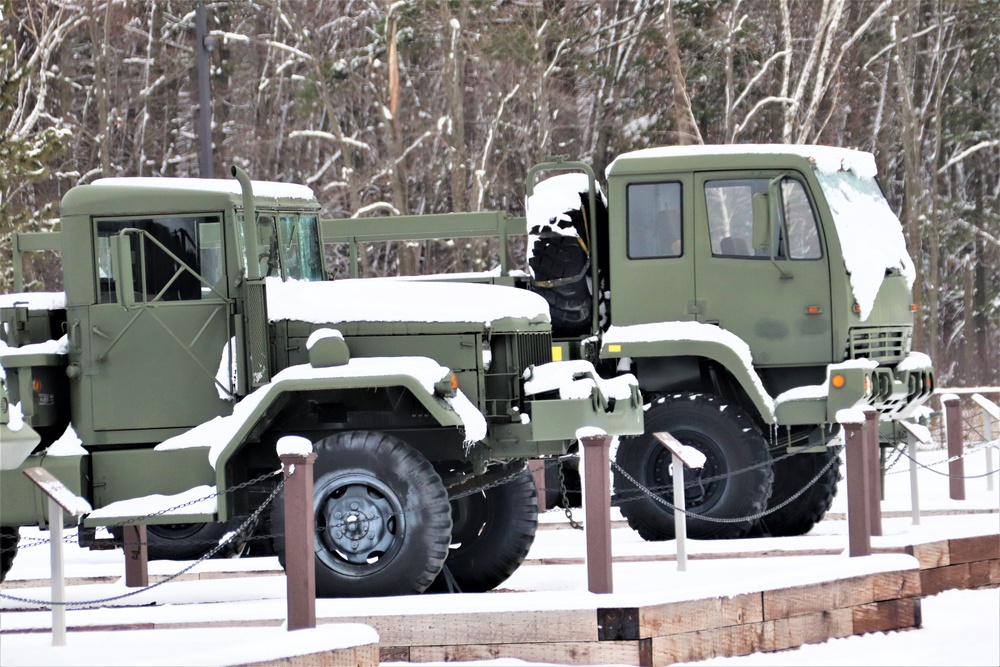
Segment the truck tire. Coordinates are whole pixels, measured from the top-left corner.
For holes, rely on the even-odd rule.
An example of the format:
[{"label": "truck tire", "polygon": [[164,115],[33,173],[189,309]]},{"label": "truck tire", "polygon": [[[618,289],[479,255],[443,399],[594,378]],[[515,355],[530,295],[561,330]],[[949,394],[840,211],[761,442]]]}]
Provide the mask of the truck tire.
[{"label": "truck tire", "polygon": [[[507,579],[523,562],[534,540],[538,522],[538,494],[531,471],[525,469],[501,485],[450,501],[453,524],[451,546],[445,564],[461,592],[484,592],[494,589]],[[430,588],[434,591],[446,591],[448,588],[443,573]]]},{"label": "truck tire", "polygon": [[[589,332],[591,322],[592,298],[588,284],[589,258],[578,237],[555,235],[538,237],[534,244],[530,264],[535,278],[531,283],[533,291],[541,295],[549,305],[550,315],[554,334],[558,336],[571,336]],[[550,286],[549,282],[557,283]]]},{"label": "truck tire", "polygon": [[[196,560],[218,544],[225,535],[239,526],[242,521],[235,519],[225,522],[186,523],[170,524],[152,524],[146,526],[147,560]],[[237,537],[224,548],[215,554],[215,558],[230,557],[240,552],[246,542]],[[122,528],[117,527],[109,529],[117,544],[123,543],[124,535]]]},{"label": "truck tire", "polygon": [[831,506],[836,493],[839,481],[843,479],[840,469],[839,453],[834,447],[820,453],[800,453],[787,458],[776,460],[773,466],[774,478],[772,493],[768,503],[768,508],[777,506],[798,492],[823,469],[833,458],[837,459],[823,474],[820,478],[793,501],[780,509],[761,518],[751,534],[773,537],[797,536],[807,534],[824,516]]},{"label": "truck tire", "polygon": [[14,559],[17,553],[19,538],[19,528],[4,526],[0,528],[0,582],[4,581],[13,564]]},{"label": "truck tire", "polygon": [[[685,469],[688,536],[699,539],[725,539],[742,537],[754,526],[756,519],[728,522],[700,521],[697,515],[720,519],[736,519],[754,516],[765,508],[771,493],[773,476],[767,444],[758,426],[735,404],[724,404],[715,396],[694,394],[679,394],[661,399],[646,412],[644,435],[621,439],[616,456],[617,464],[638,482],[671,504],[673,500],[670,451],[651,435],[655,432],[668,432],[683,444],[696,448],[706,456],[705,467],[699,470]],[[621,512],[631,528],[647,541],[674,539],[674,511],[652,498],[615,469],[615,489]],[[720,475],[747,468],[751,469],[722,479],[713,479]]]},{"label": "truck tire", "polygon": [[[376,432],[354,431],[330,436],[315,444],[314,450],[318,456],[314,464],[314,503],[316,570],[316,594],[320,597],[352,597],[397,595],[423,592],[441,572],[451,539],[452,523],[447,493],[439,475],[421,453],[397,437]],[[280,564],[285,567],[284,518],[284,492],[277,496],[271,513],[275,548]]]}]

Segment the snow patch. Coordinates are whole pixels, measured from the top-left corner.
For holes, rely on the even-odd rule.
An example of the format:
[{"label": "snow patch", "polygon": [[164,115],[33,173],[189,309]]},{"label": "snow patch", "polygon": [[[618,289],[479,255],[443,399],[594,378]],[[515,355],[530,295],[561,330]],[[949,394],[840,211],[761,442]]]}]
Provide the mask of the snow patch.
[{"label": "snow patch", "polygon": [[62,457],[88,455],[89,453],[82,445],[82,440],[78,435],[70,423],[61,437],[54,442],[46,449],[45,454],[49,456]]},{"label": "snow patch", "polygon": [[488,325],[499,319],[511,317],[549,321],[548,303],[540,295],[524,290],[505,286],[484,284],[416,282],[370,279],[347,279],[320,282],[284,281],[269,276],[266,281],[268,315],[271,322],[286,320],[322,324],[350,322],[474,322]]},{"label": "snow patch", "polygon": [[[90,187],[122,186],[160,189],[165,190],[195,190],[233,195],[243,195],[239,182],[234,179],[163,178],[153,177],[121,177],[119,178],[102,178],[91,182]],[[254,197],[285,199],[315,200],[315,195],[310,187],[297,184],[260,181],[251,181]]]},{"label": "snow patch", "polygon": [[65,309],[65,292],[24,292],[22,293],[4,294],[0,296],[0,308],[21,307],[26,307],[30,310],[44,311]]},{"label": "snow patch", "polygon": [[114,502],[90,513],[89,519],[96,519],[126,517],[143,517],[151,515],[164,515],[215,514],[217,510],[217,492],[215,486],[201,485],[175,495],[155,494]]},{"label": "snow patch", "polygon": [[632,387],[638,384],[636,378],[629,373],[609,379],[601,379],[591,363],[585,360],[568,360],[535,366],[526,370],[524,375],[526,380],[524,387],[526,395],[535,395],[558,390],[561,399],[573,399],[590,398],[594,386],[598,387],[605,396],[617,400],[628,400],[632,394]]},{"label": "snow patch", "polygon": [[284,436],[277,441],[276,446],[276,452],[279,457],[288,455],[297,456],[307,456],[313,452],[313,443],[307,438],[300,436]]}]

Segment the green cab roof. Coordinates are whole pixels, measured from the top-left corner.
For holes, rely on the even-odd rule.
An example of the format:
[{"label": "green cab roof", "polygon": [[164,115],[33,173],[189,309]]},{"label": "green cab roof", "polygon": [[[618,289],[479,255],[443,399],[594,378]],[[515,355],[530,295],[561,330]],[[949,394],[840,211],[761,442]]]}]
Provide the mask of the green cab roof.
[{"label": "green cab roof", "polygon": [[646,174],[683,170],[725,170],[755,168],[788,168],[833,170],[840,168],[866,171],[874,171],[874,160],[870,153],[830,146],[782,144],[728,144],[724,145],[704,145],[674,146],[644,149],[623,154],[616,158],[607,168],[606,176]]},{"label": "green cab roof", "polygon": [[[61,202],[61,215],[150,215],[210,211],[242,206],[242,192],[238,181],[234,179],[161,178],[155,177],[100,178],[90,184],[75,187],[66,193]],[[252,185],[256,207],[266,209],[318,209],[319,205],[310,187],[300,185],[252,180]]]}]

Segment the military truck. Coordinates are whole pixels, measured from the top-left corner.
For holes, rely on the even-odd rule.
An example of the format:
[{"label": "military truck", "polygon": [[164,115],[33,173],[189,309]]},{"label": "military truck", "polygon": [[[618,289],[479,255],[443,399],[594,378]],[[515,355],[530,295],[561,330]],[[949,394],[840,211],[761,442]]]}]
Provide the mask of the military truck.
[{"label": "military truck", "polygon": [[114,178],[72,188],[61,201],[61,232],[15,238],[15,249],[50,247],[61,250],[65,293],[21,293],[0,297],[0,360],[6,376],[3,400],[0,490],[3,573],[13,562],[20,526],[47,525],[46,502],[21,471],[41,465],[94,506],[80,530],[138,522],[146,524],[150,557],[192,559],[236,530],[227,550],[260,534],[268,536],[283,563],[283,495],[257,525],[249,521],[278,486],[277,442],[285,435],[304,436],[314,443],[317,592],[321,597],[408,594],[441,585],[445,566],[461,591],[491,590],[517,568],[532,543],[537,522],[537,490],[524,461],[564,454],[582,428],[616,434],[642,432],[642,399],[634,378],[603,380],[589,363],[553,362],[551,320],[543,297],[507,284],[419,284],[380,280],[327,280],[316,200],[308,187],[255,181],[234,167],[232,179]]},{"label": "military truck", "polygon": [[[931,359],[911,349],[914,312],[910,293],[915,272],[900,227],[879,186],[872,154],[824,146],[742,145],[653,148],[620,155],[607,169],[606,191],[585,163],[558,161],[535,166],[528,172],[526,216],[495,223],[503,247],[527,233],[528,270],[516,283],[544,296],[551,307],[556,358],[591,360],[603,377],[634,373],[647,402],[644,435],[622,438],[615,456],[616,503],[629,523],[645,540],[669,539],[674,536],[670,455],[650,434],[665,430],[707,456],[703,469],[685,471],[688,531],[697,538],[730,538],[753,534],[783,536],[807,533],[829,508],[840,480],[836,414],[841,408],[869,404],[881,413],[883,438],[892,440],[897,422],[910,416],[934,391]],[[359,243],[394,238],[462,237],[482,213],[372,221],[323,221],[324,238],[350,244],[353,258]],[[500,275],[519,275],[502,265]]]}]

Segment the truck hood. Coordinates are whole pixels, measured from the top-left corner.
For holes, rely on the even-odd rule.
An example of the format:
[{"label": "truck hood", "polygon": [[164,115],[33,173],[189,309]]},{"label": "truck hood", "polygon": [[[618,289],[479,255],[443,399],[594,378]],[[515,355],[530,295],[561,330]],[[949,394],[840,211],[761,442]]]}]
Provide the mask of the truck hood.
[{"label": "truck hood", "polygon": [[541,296],[528,291],[505,286],[484,284],[416,282],[385,279],[345,279],[321,282],[283,281],[277,278],[266,278],[268,318],[273,322],[286,320],[322,324],[332,324],[348,322],[391,322],[476,323],[490,326],[494,321],[510,318],[550,322],[548,304]]}]

